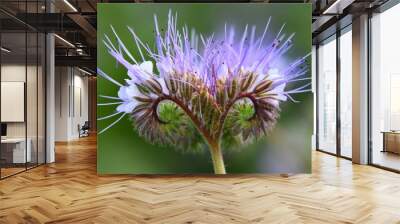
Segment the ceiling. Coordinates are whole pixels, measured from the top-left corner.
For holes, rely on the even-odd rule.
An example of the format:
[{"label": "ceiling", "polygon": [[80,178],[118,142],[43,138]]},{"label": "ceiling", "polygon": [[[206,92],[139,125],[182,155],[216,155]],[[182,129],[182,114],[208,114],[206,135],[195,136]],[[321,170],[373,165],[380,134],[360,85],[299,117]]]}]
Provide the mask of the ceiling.
[{"label": "ceiling", "polygon": [[[144,2],[185,2],[181,0],[171,0],[167,1],[163,0],[57,0],[47,0],[47,5],[45,0],[0,0],[0,19],[2,32],[7,32],[16,33],[27,28],[41,32],[55,32],[60,38],[56,38],[56,62],[60,65],[83,63],[91,69],[95,69],[96,65],[96,30],[97,24],[96,7],[97,3],[112,3],[129,2],[133,3]],[[351,17],[367,10],[379,6],[388,0],[249,0],[216,0],[204,0],[200,2],[262,2],[273,3],[277,2],[282,3],[311,3],[313,10],[312,28],[313,34],[313,41],[315,43],[335,32],[337,25],[346,26],[346,19],[351,24]]]}]

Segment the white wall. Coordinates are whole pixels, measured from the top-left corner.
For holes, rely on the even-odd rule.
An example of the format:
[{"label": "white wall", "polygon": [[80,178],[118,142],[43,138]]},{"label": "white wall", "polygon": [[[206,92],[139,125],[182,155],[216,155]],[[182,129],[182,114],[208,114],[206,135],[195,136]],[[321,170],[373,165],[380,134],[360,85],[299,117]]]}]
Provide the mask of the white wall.
[{"label": "white wall", "polygon": [[56,67],[56,75],[55,108],[55,126],[56,131],[55,136],[55,141],[70,141],[79,137],[78,129],[78,125],[83,125],[85,121],[88,121],[88,78],[81,72],[78,69],[70,67]]},{"label": "white wall", "polygon": [[88,121],[88,77],[86,76],[82,76],[80,72],[77,76],[75,72],[74,79],[74,84],[73,82],[74,88],[73,96],[74,102],[74,108],[72,109],[73,113],[73,119],[71,120],[72,124],[70,125],[72,126],[71,135],[75,138],[80,136],[77,135],[79,135],[77,126],[79,125],[83,125],[85,121]]},{"label": "white wall", "polygon": [[69,105],[68,100],[69,102],[69,96],[68,96],[70,80],[69,73],[69,68],[65,67],[56,67],[55,70],[55,141],[68,141],[68,129]]}]

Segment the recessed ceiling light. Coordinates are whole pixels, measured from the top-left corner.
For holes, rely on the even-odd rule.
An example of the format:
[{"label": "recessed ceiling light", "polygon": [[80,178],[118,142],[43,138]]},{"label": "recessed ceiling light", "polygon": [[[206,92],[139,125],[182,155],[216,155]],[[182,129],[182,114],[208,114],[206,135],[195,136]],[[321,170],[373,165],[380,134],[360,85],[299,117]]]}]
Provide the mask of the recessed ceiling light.
[{"label": "recessed ceiling light", "polygon": [[53,35],[63,42],[73,48],[75,48],[75,44],[74,46],[73,44],[62,37],[56,34]]},{"label": "recessed ceiling light", "polygon": [[78,12],[78,10],[67,0],[63,0],[65,4],[69,6],[74,12]]},{"label": "recessed ceiling light", "polygon": [[85,70],[78,67],[78,71],[79,70],[85,74],[90,75],[90,76],[93,75],[93,74]]},{"label": "recessed ceiling light", "polygon": [[355,0],[337,0],[333,2],[328,8],[324,10],[322,14],[326,15],[327,14],[341,14],[343,13],[343,9],[347,8],[348,6],[352,4]]},{"label": "recessed ceiling light", "polygon": [[9,53],[12,51],[4,47],[1,47],[1,49],[0,47],[1,51],[8,53]]}]

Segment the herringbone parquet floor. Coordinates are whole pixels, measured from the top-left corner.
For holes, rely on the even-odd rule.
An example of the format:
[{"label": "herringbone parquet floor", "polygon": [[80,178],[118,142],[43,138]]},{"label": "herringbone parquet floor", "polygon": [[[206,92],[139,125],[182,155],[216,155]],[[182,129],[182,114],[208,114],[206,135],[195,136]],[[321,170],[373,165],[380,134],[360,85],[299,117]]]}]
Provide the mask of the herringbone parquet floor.
[{"label": "herringbone parquet floor", "polygon": [[317,152],[313,152],[313,174],[284,177],[274,175],[222,177],[166,176],[159,177],[139,176],[105,176],[101,177],[96,175],[96,139],[92,137],[80,141],[57,145],[57,163],[43,166],[4,180],[0,182],[0,223],[172,223],[322,223],[400,223],[400,175],[368,166],[353,165],[348,161]]}]

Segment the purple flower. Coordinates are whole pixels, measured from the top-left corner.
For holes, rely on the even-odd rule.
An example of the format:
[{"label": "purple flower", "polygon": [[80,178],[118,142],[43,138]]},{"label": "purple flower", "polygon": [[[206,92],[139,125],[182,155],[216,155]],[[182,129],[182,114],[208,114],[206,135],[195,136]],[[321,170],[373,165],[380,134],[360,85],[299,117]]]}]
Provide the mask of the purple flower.
[{"label": "purple flower", "polygon": [[[140,135],[153,142],[172,144],[182,143],[193,144],[195,137],[188,137],[188,133],[194,135],[192,131],[197,130],[211,149],[219,148],[221,140],[225,135],[229,134],[244,140],[264,134],[274,126],[279,115],[279,103],[292,98],[291,94],[300,93],[309,91],[310,83],[291,89],[287,88],[289,83],[307,80],[308,68],[304,63],[309,54],[288,63],[285,54],[293,45],[293,34],[287,36],[284,32],[285,24],[272,38],[268,30],[271,18],[267,22],[261,34],[257,35],[255,26],[246,26],[241,34],[237,34],[235,29],[226,25],[220,35],[203,36],[185,26],[179,30],[177,26],[177,16],[169,12],[166,31],[161,32],[155,15],[155,51],[141,40],[132,28],[128,27],[141,58],[134,58],[112,26],[111,28],[117,41],[115,45],[107,35],[103,41],[109,53],[120,64],[126,68],[128,77],[122,85],[98,68],[98,75],[119,86],[118,97],[100,96],[118,101],[98,105],[118,105],[116,112],[99,120],[121,115],[118,119],[98,134],[103,132],[123,118],[126,114],[130,114]],[[165,117],[179,117],[183,118],[169,120]],[[164,101],[168,101],[170,105],[163,105]]]}]

